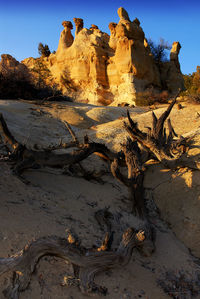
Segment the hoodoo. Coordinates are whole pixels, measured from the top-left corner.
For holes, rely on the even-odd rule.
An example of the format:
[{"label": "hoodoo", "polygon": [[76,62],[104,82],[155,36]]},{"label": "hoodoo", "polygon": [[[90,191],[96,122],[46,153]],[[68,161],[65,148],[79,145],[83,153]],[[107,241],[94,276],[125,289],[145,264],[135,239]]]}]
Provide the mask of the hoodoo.
[{"label": "hoodoo", "polygon": [[[184,84],[178,57],[181,46],[179,42],[173,43],[170,55],[170,60],[158,63],[154,58],[149,45],[139,21],[136,17],[132,22],[128,14],[124,8],[120,7],[118,13],[120,19],[118,23],[111,22],[109,25],[110,35],[101,31],[97,25],[91,25],[90,29],[83,28],[84,24],[83,19],[77,18],[73,19],[76,29],[74,38],[71,32],[73,28],[71,21],[62,21],[64,28],[61,34],[57,51],[46,58],[40,58],[42,62],[49,71],[51,78],[48,83],[56,85],[65,95],[70,96],[77,101],[89,102],[90,104],[117,105],[123,102],[130,104],[137,105],[136,99],[137,93],[153,92],[154,94],[158,94],[164,90],[171,95],[176,94],[178,90],[184,90]],[[34,64],[36,60],[28,58],[22,62],[31,70],[34,68]]]}]

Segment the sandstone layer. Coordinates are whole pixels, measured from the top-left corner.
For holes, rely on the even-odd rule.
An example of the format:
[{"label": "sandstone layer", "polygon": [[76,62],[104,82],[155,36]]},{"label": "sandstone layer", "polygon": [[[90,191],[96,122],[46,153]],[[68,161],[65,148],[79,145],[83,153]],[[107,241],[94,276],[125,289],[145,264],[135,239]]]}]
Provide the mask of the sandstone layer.
[{"label": "sandstone layer", "polygon": [[9,54],[3,54],[1,55],[0,68],[0,75],[1,75],[6,78],[12,79],[14,78],[17,80],[31,80],[31,74],[29,70],[25,64],[19,62]]},{"label": "sandstone layer", "polygon": [[9,55],[3,55],[0,64],[0,69],[6,67],[12,71],[14,62],[16,68],[22,70],[25,76],[29,76],[30,71],[38,88],[45,84],[62,91],[66,95],[71,97],[75,100],[93,104],[110,105],[117,105],[125,102],[134,106],[137,93],[149,92],[158,93],[165,90],[170,94],[175,94],[179,89],[183,91],[184,85],[178,57],[181,46],[179,42],[173,43],[170,55],[170,60],[166,62],[157,63],[152,55],[151,50],[142,28],[140,22],[137,18],[131,21],[128,14],[123,7],[118,8],[119,23],[109,23],[110,35],[101,31],[97,25],[92,24],[90,29],[84,28],[84,21],[80,18],[74,18],[75,28],[75,38],[72,34],[73,24],[69,21],[63,21],[62,24],[64,28],[61,33],[57,51],[48,57],[35,58],[26,58],[21,64],[17,62]]},{"label": "sandstone layer", "polygon": [[[50,71],[54,82],[65,94],[70,96],[79,101],[83,101],[95,104],[101,104],[105,105],[109,104],[116,105],[122,102],[126,102],[130,104],[135,104],[136,93],[150,90],[155,92],[159,92],[164,89],[173,94],[184,87],[178,56],[181,47],[178,42],[174,42],[172,48],[169,61],[158,66],[154,59],[144,33],[137,18],[131,22],[127,12],[121,6],[118,10],[119,20],[118,24],[112,22],[109,24],[110,36],[106,33],[102,32],[96,25],[92,25],[90,29],[83,28],[84,24],[83,19],[77,18],[73,19],[76,27],[75,38],[70,34],[73,27],[72,23],[68,20],[63,22],[64,29],[61,34],[57,51],[53,54],[43,60],[43,62]],[[30,67],[30,59],[22,62]]]}]

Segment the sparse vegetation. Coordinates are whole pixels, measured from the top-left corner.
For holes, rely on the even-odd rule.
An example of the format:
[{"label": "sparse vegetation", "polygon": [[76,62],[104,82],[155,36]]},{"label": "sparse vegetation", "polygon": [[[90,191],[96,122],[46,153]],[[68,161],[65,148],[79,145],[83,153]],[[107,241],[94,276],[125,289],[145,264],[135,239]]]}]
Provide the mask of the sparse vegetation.
[{"label": "sparse vegetation", "polygon": [[150,38],[149,40],[148,38],[148,44],[150,48],[152,54],[156,63],[159,64],[163,62],[169,61],[167,57],[168,55],[167,51],[170,50],[171,47],[168,42],[167,42],[162,38],[160,38],[160,40],[158,44],[156,43]]},{"label": "sparse vegetation", "polygon": [[70,79],[70,75],[68,71],[64,71],[61,76],[60,79],[61,84],[67,89],[69,90],[76,91],[77,91],[77,88],[75,84],[71,78]]},{"label": "sparse vegetation", "polygon": [[184,80],[186,91],[186,93],[193,94],[200,94],[200,66],[197,66],[196,72],[186,75],[182,75],[184,76]]},{"label": "sparse vegetation", "polygon": [[181,96],[188,96],[192,101],[200,103],[200,66],[197,66],[196,71],[196,72],[187,75],[183,75],[184,79],[184,83],[185,85],[186,91],[182,92]]},{"label": "sparse vegetation", "polygon": [[0,73],[0,98],[5,99],[17,99],[15,98],[31,99],[35,97],[37,93],[37,91],[35,87],[31,82],[29,77],[25,76],[24,77],[22,72],[21,76],[16,75],[16,71],[9,71],[9,73]]},{"label": "sparse vegetation", "polygon": [[34,75],[33,75],[27,70],[24,64],[23,69],[15,69],[7,71],[6,69],[0,68],[0,98],[5,99],[26,99],[30,100],[35,99],[42,99],[50,97],[61,96],[61,92],[58,90],[58,86],[52,83],[49,87],[46,83],[47,80],[51,81],[51,76],[50,72],[47,67],[43,64],[41,59],[36,59],[35,65],[32,71]]},{"label": "sparse vegetation", "polygon": [[38,46],[38,52],[40,56],[44,57],[48,57],[51,53],[49,49],[49,46],[46,44],[44,45],[40,42]]},{"label": "sparse vegetation", "polygon": [[34,69],[33,67],[32,72],[34,72],[36,76],[35,77],[35,83],[38,89],[46,87],[45,81],[48,79],[50,79],[51,75],[50,71],[45,65],[42,61],[41,59],[36,59],[35,62]]},{"label": "sparse vegetation", "polygon": [[167,91],[163,91],[159,93],[156,93],[152,91],[147,91],[145,92],[138,92],[136,95],[136,101],[135,99],[136,106],[146,106],[153,105],[155,103],[167,103],[169,98],[169,95]]}]

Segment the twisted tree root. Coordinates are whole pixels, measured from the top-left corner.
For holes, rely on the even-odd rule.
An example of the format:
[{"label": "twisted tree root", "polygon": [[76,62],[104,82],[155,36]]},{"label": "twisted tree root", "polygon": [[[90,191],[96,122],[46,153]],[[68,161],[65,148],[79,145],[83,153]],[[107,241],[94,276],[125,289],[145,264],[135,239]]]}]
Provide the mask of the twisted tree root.
[{"label": "twisted tree root", "polygon": [[69,261],[74,265],[79,268],[78,275],[75,279],[79,284],[80,290],[87,295],[96,293],[98,294],[105,295],[107,291],[106,287],[97,286],[94,281],[95,275],[98,273],[117,266],[123,266],[127,264],[131,257],[133,248],[141,245],[145,239],[145,232],[141,231],[137,232],[132,228],[128,228],[123,234],[122,239],[117,251],[97,251],[93,252],[79,245],[79,244],[74,238],[70,236],[66,239],[54,236],[47,237],[38,239],[32,242],[28,245],[19,253],[14,256],[7,258],[0,258],[0,276],[7,272],[13,272],[10,285],[3,291],[4,297],[11,299],[18,299],[21,292],[27,289],[31,279],[31,275],[40,259],[42,257],[46,255],[53,255]]}]

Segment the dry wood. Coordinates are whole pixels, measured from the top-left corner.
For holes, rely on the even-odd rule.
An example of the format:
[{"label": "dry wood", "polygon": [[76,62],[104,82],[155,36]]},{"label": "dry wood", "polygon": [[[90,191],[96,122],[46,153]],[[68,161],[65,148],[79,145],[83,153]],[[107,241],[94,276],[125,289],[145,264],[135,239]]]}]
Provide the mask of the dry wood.
[{"label": "dry wood", "polygon": [[127,167],[128,171],[128,176],[126,177],[121,173],[118,161],[118,159],[114,159],[114,160],[111,164],[111,171],[114,177],[116,178],[126,186],[129,188],[130,195],[130,199],[132,203],[132,212],[142,218],[146,218],[146,212],[144,198],[144,189],[143,185],[144,173],[144,168],[141,161],[141,153],[136,141],[133,141],[129,138],[127,138],[127,142],[121,146],[124,154]]},{"label": "dry wood", "polygon": [[105,295],[107,290],[104,287],[98,286],[94,283],[95,274],[117,266],[123,267],[129,262],[134,247],[140,246],[144,243],[145,237],[145,231],[136,231],[132,228],[128,228],[123,234],[121,243],[119,245],[117,251],[109,251],[111,252],[99,251],[93,252],[84,248],[72,237],[65,239],[54,236],[39,239],[26,246],[20,253],[8,258],[0,258],[0,276],[7,272],[12,272],[12,277],[10,285],[3,291],[6,298],[13,299],[19,298],[20,292],[26,290],[31,280],[31,275],[40,259],[42,257],[46,255],[53,255],[69,261],[74,265],[79,267],[78,276],[75,278],[79,281],[79,285],[82,292],[87,295],[96,293]]},{"label": "dry wood", "polygon": [[185,137],[180,136],[179,138],[173,139],[177,136],[172,126],[170,119],[168,119],[168,137],[164,126],[165,122],[171,111],[173,107],[176,102],[175,98],[169,105],[165,112],[157,119],[156,115],[152,111],[152,128],[148,128],[148,133],[142,132],[138,127],[137,123],[132,120],[130,116],[129,112],[127,112],[128,118],[128,123],[124,122],[124,126],[133,141],[137,141],[141,145],[143,149],[151,154],[155,158],[159,161],[166,167],[172,169],[179,167],[188,167],[192,169],[200,169],[200,162],[190,161],[187,156],[187,150],[191,144],[192,140],[191,136]]},{"label": "dry wood", "polygon": [[[153,230],[147,218],[145,207],[143,183],[144,173],[144,168],[141,159],[141,153],[137,143],[137,137],[132,141],[129,137],[126,143],[122,145],[122,151],[118,153],[114,153],[107,148],[104,144],[90,142],[86,136],[84,143],[80,143],[68,123],[66,125],[71,135],[73,140],[70,144],[61,144],[61,147],[67,148],[74,144],[78,149],[70,153],[57,154],[51,149],[41,151],[31,150],[16,141],[10,132],[2,115],[0,119],[3,129],[3,133],[13,147],[12,159],[17,161],[14,171],[19,177],[25,169],[37,165],[42,166],[61,167],[78,163],[93,153],[110,162],[112,174],[130,190],[130,199],[133,204],[132,211],[141,218],[145,219],[145,223],[141,231],[137,232],[134,229],[130,228],[125,232],[117,251],[107,251],[110,247],[112,233],[109,218],[109,212],[105,209],[103,213],[96,214],[96,219],[107,225],[106,234],[101,246],[94,252],[89,251],[78,244],[74,238],[63,239],[58,237],[51,237],[39,239],[33,242],[28,246],[18,255],[4,259],[0,259],[0,275],[9,271],[13,272],[11,283],[3,293],[7,298],[14,299],[18,298],[20,292],[26,289],[30,283],[31,275],[37,263],[42,256],[47,255],[54,255],[70,261],[76,269],[77,276],[75,280],[66,279],[64,284],[77,283],[78,281],[81,291],[85,294],[97,293],[98,294],[106,294],[106,288],[98,286],[94,283],[94,278],[97,273],[116,266],[123,266],[129,261],[134,247],[138,248],[142,254],[149,256],[154,250],[154,235]],[[126,165],[128,172],[127,177],[121,173],[120,167]],[[138,130],[141,138],[144,134]],[[130,124],[134,124],[130,117],[129,117]],[[155,127],[156,125],[156,118],[154,117]],[[77,272],[77,267],[80,268]]]},{"label": "dry wood", "polygon": [[[19,143],[15,140],[15,145],[17,142],[17,146],[13,152],[12,157],[16,162],[13,172],[25,183],[29,182],[21,175],[25,169],[32,168],[36,166],[62,167],[75,164],[85,159],[93,153],[110,162],[112,174],[126,186],[130,189],[130,198],[133,204],[132,211],[140,217],[145,217],[145,212],[143,182],[144,174],[142,164],[140,160],[140,151],[136,142],[132,142],[130,138],[128,139],[126,144],[122,146],[122,151],[118,153],[115,153],[110,150],[103,144],[93,142],[89,142],[88,136],[84,138],[84,143],[80,143],[78,139],[69,124],[65,122],[66,125],[73,139],[73,143],[79,148],[69,153],[59,154],[50,149],[39,151],[28,149],[26,146]],[[2,115],[1,120],[3,124],[5,123],[4,129],[4,134],[10,142],[14,140]],[[128,169],[128,176],[127,178],[122,175],[118,168],[125,164]],[[61,144],[63,148],[69,147],[69,144]]]},{"label": "dry wood", "polygon": [[3,137],[4,141],[5,144],[9,144],[14,150],[17,147],[18,143],[11,133],[7,126],[6,122],[1,112],[0,114],[0,131]]},{"label": "dry wood", "polygon": [[[12,154],[9,158],[16,161],[16,164],[13,171],[14,175],[15,174],[19,177],[26,183],[28,182],[22,177],[23,170],[34,167],[37,165],[41,166],[58,167],[63,167],[67,165],[71,165],[79,162],[85,159],[93,153],[99,156],[105,160],[111,161],[119,155],[113,152],[107,148],[104,144],[92,142],[89,142],[86,137],[84,143],[79,143],[79,142],[69,124],[65,124],[73,138],[73,141],[67,144],[60,144],[60,145],[42,150],[36,150],[30,149],[16,141],[7,126],[2,114],[0,116],[0,122],[3,136],[4,136],[6,141],[12,146],[13,150]],[[69,153],[58,154],[53,151],[54,149],[63,148],[70,148],[72,147],[78,147],[78,149],[73,151]]]}]

